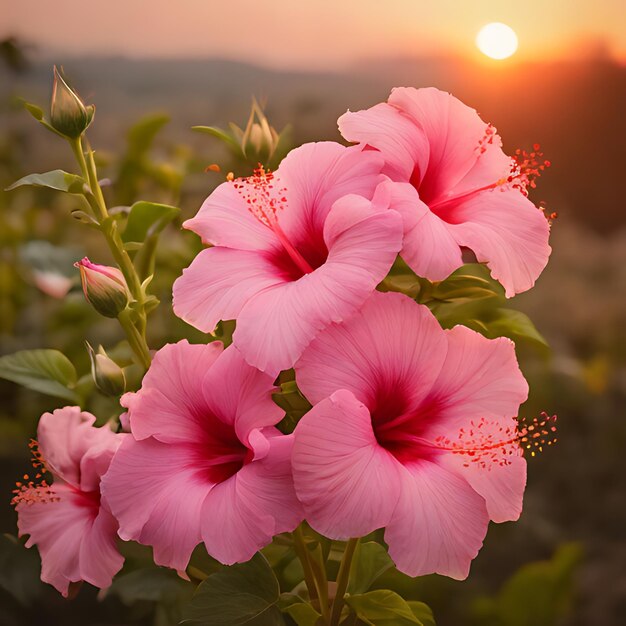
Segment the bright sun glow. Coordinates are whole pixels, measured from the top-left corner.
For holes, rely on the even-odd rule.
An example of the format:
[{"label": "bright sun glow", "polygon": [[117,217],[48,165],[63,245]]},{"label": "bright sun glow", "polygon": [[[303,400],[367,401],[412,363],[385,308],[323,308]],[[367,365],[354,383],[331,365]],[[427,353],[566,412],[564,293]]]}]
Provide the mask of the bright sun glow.
[{"label": "bright sun glow", "polygon": [[509,57],[514,54],[518,46],[518,39],[516,33],[507,25],[499,22],[495,22],[486,25],[480,30],[476,38],[476,45],[481,52],[492,59],[504,59]]}]

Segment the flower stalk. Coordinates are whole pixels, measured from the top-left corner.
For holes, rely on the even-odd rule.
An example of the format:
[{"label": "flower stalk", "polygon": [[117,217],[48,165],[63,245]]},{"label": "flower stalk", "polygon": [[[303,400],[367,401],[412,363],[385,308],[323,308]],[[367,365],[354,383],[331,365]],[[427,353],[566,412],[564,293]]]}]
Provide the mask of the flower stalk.
[{"label": "flower stalk", "polygon": [[103,234],[113,257],[118,265],[125,279],[132,298],[132,309],[136,319],[131,319],[128,309],[120,314],[118,318],[132,348],[139,361],[146,370],[149,366],[151,359],[145,336],[146,326],[145,293],[138,273],[125,249],[115,221],[110,217],[98,179],[96,166],[91,148],[85,153],[81,136],[68,140],[83,177],[87,181],[88,191],[85,196],[98,222],[98,228]]},{"label": "flower stalk", "polygon": [[330,619],[330,626],[338,626],[340,619],[343,604],[349,581],[352,563],[355,551],[360,538],[352,538],[347,543],[338,574],[337,579],[337,587],[335,596],[332,607]]}]

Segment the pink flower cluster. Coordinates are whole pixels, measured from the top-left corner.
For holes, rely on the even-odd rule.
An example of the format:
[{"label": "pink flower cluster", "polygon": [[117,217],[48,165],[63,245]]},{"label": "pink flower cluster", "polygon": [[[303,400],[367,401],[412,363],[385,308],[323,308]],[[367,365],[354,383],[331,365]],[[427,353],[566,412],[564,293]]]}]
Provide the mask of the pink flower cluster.
[{"label": "pink flower cluster", "polygon": [[[384,528],[390,555],[400,570],[412,576],[435,572],[462,579],[480,548],[489,523],[516,519],[520,515],[527,472],[516,417],[528,391],[509,339],[490,340],[462,326],[444,331],[429,310],[402,294],[376,292],[398,255],[420,276],[439,281],[462,265],[462,248],[469,248],[503,285],[508,297],[530,288],[548,261],[549,222],[526,196],[536,167],[505,156],[498,135],[475,111],[444,91],[400,88],[393,91],[388,102],[340,117],[339,128],[352,147],[327,142],[306,144],[292,151],[273,174],[259,166],[252,176],[220,184],[186,225],[208,245],[174,284],[174,312],[203,332],[212,332],[220,320],[237,320],[232,346],[171,344],[158,351],[139,391],[123,395],[125,434],[93,426],[94,418],[71,407],[41,417],[38,446],[55,481],[51,487],[24,486],[17,496],[20,528],[42,551],[44,578],[66,594],[69,582],[85,580],[101,587],[108,585],[123,561],[114,547],[116,536],[152,546],[156,563],[184,571],[194,548],[203,542],[209,554],[225,564],[246,561],[279,533],[292,531],[304,520],[328,538],[343,540]],[[288,436],[276,427],[285,414],[272,400],[277,373],[294,367],[298,386],[313,406]]]}]

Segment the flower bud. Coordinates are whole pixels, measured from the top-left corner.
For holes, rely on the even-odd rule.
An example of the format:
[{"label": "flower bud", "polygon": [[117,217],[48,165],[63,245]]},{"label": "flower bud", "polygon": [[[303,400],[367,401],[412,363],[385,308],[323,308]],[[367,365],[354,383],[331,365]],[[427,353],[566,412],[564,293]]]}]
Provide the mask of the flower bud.
[{"label": "flower bud", "polygon": [[58,132],[68,138],[73,139],[80,137],[90,124],[95,110],[93,106],[86,107],[74,91],[69,86],[55,66],[54,71],[54,78],[51,102],[50,125]]},{"label": "flower bud", "polygon": [[91,362],[91,373],[95,384],[99,391],[105,395],[116,397],[124,394],[126,382],[123,370],[108,356],[102,346],[99,346],[97,354],[93,349],[90,344],[86,342]]},{"label": "flower bud", "polygon": [[86,298],[99,313],[107,317],[115,318],[125,309],[129,301],[129,293],[124,277],[120,270],[116,268],[92,263],[87,257],[74,264],[80,271],[82,286]]}]

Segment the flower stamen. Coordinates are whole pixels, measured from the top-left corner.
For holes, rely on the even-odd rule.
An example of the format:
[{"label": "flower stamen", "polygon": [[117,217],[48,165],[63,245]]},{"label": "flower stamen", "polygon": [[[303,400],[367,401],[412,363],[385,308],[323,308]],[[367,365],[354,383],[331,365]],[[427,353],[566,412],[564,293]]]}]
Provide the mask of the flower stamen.
[{"label": "flower stamen", "polygon": [[37,441],[32,438],[28,444],[31,451],[31,463],[35,471],[32,477],[28,474],[24,474],[21,481],[16,482],[16,488],[12,490],[13,496],[11,500],[11,505],[16,506],[22,503],[29,505],[37,503],[47,503],[59,501],[59,497],[55,495],[52,487],[44,477],[44,474],[49,472]]},{"label": "flower stamen", "polygon": [[460,428],[456,440],[441,435],[435,439],[435,447],[442,450],[466,456],[465,467],[469,467],[471,463],[477,464],[483,469],[490,470],[494,465],[501,466],[511,465],[511,457],[520,456],[527,450],[533,458],[539,452],[543,451],[544,447],[553,445],[557,440],[555,436],[557,415],[550,416],[544,411],[539,418],[534,418],[529,422],[523,420],[512,425],[503,426],[501,423],[483,418],[477,421],[471,420],[469,428]]},{"label": "flower stamen", "polygon": [[286,188],[276,188],[274,173],[259,163],[252,176],[238,179],[233,182],[234,186],[245,201],[251,214],[261,223],[274,232],[285,250],[299,269],[306,274],[310,273],[314,270],[290,242],[278,222],[278,214],[287,207]]}]

